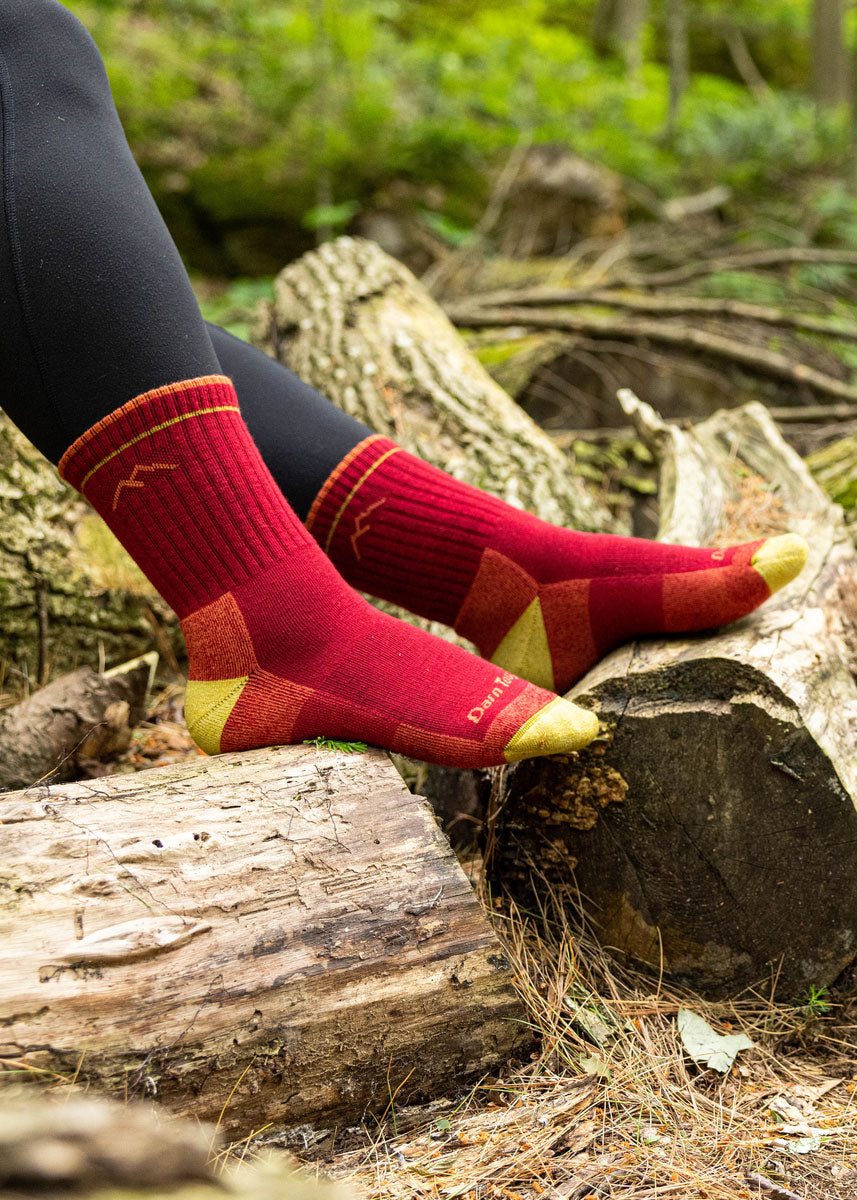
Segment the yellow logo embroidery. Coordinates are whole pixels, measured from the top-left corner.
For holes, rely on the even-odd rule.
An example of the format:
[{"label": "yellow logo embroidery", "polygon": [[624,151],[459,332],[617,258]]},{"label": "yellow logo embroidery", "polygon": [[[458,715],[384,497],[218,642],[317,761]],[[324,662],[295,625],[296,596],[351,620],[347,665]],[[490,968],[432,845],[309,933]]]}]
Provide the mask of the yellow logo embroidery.
[{"label": "yellow logo embroidery", "polygon": [[359,538],[369,531],[371,527],[368,523],[364,524],[364,520],[376,509],[386,501],[386,498],[382,498],[370,505],[359,514],[355,521],[354,531],[351,536],[350,540],[352,548],[356,558],[360,560],[361,556],[357,544]]},{"label": "yellow logo embroidery", "polygon": [[479,705],[473,707],[468,714],[468,719],[474,723],[479,723],[488,709],[494,705],[496,701],[503,697],[504,693],[514,681],[515,677],[510,672],[506,672],[502,675],[496,676],[494,681],[495,685]]},{"label": "yellow logo embroidery", "polygon": [[154,463],[146,465],[136,465],[128,478],[122,480],[118,483],[114,493],[112,508],[116,510],[123,488],[143,488],[147,482],[137,477],[145,472],[153,472],[163,470],[174,470],[177,464],[161,463]]}]

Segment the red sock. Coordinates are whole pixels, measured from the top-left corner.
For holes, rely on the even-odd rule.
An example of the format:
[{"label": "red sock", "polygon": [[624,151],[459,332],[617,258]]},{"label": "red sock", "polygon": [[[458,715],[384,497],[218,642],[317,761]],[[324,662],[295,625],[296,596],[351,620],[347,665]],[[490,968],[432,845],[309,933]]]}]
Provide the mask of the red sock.
[{"label": "red sock", "polygon": [[540,685],[563,692],[614,645],[639,635],[713,628],[746,615],[797,574],[807,557],[803,540],[791,534],[723,549],[700,549],[557,528],[455,479],[378,435],[359,443],[330,476],[315,501],[306,525],[353,587],[391,601],[419,614],[451,625],[494,662]]},{"label": "red sock", "polygon": [[208,753],[323,738],[370,742],[425,760],[469,768],[578,748],[596,734],[595,716],[471,655],[375,610],[347,586],[293,513],[268,472],[240,416],[230,380],[208,376],[155,390],[129,402],[83,435],[64,455],[59,470],[92,503],[181,619],[190,661],[186,713],[191,734]]}]

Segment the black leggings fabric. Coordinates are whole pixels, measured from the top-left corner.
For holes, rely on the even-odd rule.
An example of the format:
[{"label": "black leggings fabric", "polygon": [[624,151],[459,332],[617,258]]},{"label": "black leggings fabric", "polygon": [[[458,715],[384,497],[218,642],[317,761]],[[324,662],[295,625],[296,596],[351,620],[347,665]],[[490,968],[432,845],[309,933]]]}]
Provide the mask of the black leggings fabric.
[{"label": "black leggings fabric", "polygon": [[343,455],[369,432],[276,363],[227,334],[204,323],[178,253],[130,151],[116,112],[100,55],[86,29],[56,0],[0,0],[0,199],[0,405],[32,442],[55,463],[82,432],[130,399],[153,388],[195,376],[222,373],[233,377],[245,420],[277,482],[301,516],[305,516],[320,485]]},{"label": "black leggings fabric", "polygon": [[215,326],[208,325],[208,330],[224,374],[231,377],[235,385],[241,411],[248,428],[276,482],[302,520],[306,517],[319,490],[334,468],[356,444],[371,434],[371,430],[345,413],[310,386],[262,352]]}]

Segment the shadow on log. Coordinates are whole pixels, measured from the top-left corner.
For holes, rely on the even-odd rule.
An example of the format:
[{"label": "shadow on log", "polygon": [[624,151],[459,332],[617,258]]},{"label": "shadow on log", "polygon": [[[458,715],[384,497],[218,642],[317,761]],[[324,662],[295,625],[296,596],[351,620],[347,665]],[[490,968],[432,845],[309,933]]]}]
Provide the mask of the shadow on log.
[{"label": "shadow on log", "polygon": [[243,1137],[262,1127],[350,1122],[386,1111],[393,1091],[399,1105],[446,1094],[530,1048],[531,1039],[511,981],[511,970],[457,861],[424,801],[409,794],[389,759],[379,751],[347,756],[306,745],[220,756],[177,767],[0,796],[0,1070],[76,1078],[118,1096],[156,1095],[177,1113],[217,1121],[230,1135]]},{"label": "shadow on log", "polygon": [[661,539],[710,545],[725,525],[731,542],[790,528],[807,536],[811,557],[802,575],[753,615],[715,634],[631,643],[607,657],[571,693],[576,699],[597,709],[606,723],[607,736],[577,760],[524,763],[511,774],[504,806],[497,818],[493,872],[528,897],[532,886],[565,891],[570,905],[582,894],[586,911],[607,946],[708,993],[723,994],[757,983],[787,999],[832,982],[857,953],[857,754],[857,687],[852,673],[857,602],[857,561],[839,509],[829,502],[758,403],[715,416],[688,434],[662,424],[651,410],[626,394],[624,405],[662,457]]}]

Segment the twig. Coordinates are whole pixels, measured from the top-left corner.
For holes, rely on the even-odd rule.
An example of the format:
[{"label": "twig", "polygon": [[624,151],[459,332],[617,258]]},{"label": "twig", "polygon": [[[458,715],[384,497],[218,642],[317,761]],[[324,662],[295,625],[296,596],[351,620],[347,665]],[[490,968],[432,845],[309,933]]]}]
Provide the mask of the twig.
[{"label": "twig", "polygon": [[665,286],[723,271],[737,271],[794,264],[825,264],[851,266],[857,268],[857,252],[834,249],[788,247],[777,249],[750,251],[718,259],[686,263],[681,266],[664,271],[624,276],[616,282],[647,287]]},{"label": "twig", "polygon": [[772,89],[762,75],[753,59],[742,31],[730,24],[726,24],[723,28],[723,33],[726,44],[735,67],[748,89],[755,96],[761,100],[772,96]]},{"label": "twig", "polygon": [[455,324],[471,328],[490,328],[514,326],[585,333],[593,337],[608,337],[643,338],[664,344],[703,352],[741,365],[756,373],[810,387],[819,393],[857,403],[857,386],[846,383],[806,365],[794,362],[783,354],[761,347],[740,343],[724,336],[682,325],[642,319],[623,320],[619,318],[579,314],[557,313],[546,310],[521,308],[483,309],[454,306],[446,311]]},{"label": "twig", "polygon": [[429,292],[435,292],[448,277],[452,270],[468,256],[494,226],[499,218],[502,208],[520,170],[524,158],[532,143],[532,135],[528,132],[522,134],[513,148],[497,180],[481,218],[468,234],[464,244],[447,257],[431,265],[423,274],[420,281]]},{"label": "twig", "polygon": [[[824,405],[768,408],[771,417],[780,424],[828,422],[846,422],[857,420],[857,405],[834,404]],[[620,438],[637,437],[636,432],[632,426],[623,425],[614,427],[605,426],[587,429],[565,429],[548,432],[552,440],[562,449],[569,447],[574,441],[602,441]],[[664,417],[667,424],[683,425],[688,421],[685,417]]]},{"label": "twig", "polygon": [[857,324],[846,324],[810,315],[788,313],[776,308],[727,299],[634,295],[602,289],[577,288],[572,290],[537,288],[519,291],[508,290],[469,297],[466,303],[487,307],[508,305],[525,306],[592,304],[648,313],[669,314],[697,314],[732,317],[830,336],[844,341],[857,341]]},{"label": "twig", "polygon": [[764,1176],[754,1172],[746,1172],[744,1177],[746,1182],[752,1186],[758,1187],[759,1191],[763,1192],[775,1200],[803,1200],[799,1195],[775,1183]]}]

